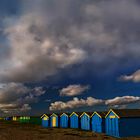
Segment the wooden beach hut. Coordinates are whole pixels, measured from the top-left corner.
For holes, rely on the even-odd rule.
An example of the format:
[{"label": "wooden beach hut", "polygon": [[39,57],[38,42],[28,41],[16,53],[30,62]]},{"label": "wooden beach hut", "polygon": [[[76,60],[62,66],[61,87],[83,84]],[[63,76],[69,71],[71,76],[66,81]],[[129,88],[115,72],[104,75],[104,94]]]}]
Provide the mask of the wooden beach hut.
[{"label": "wooden beach hut", "polygon": [[78,113],[74,112],[70,114],[70,128],[79,128],[79,117]]},{"label": "wooden beach hut", "polygon": [[5,117],[4,120],[9,121],[13,120],[12,119],[12,117]]},{"label": "wooden beach hut", "polygon": [[80,123],[81,129],[86,130],[90,130],[90,113],[83,112],[80,117]]},{"label": "wooden beach hut", "polygon": [[97,112],[95,111],[91,116],[91,127],[92,131],[100,133],[104,133],[105,131],[105,118],[106,112]]},{"label": "wooden beach hut", "polygon": [[60,116],[60,127],[63,128],[68,128],[68,123],[69,125],[68,121],[69,123],[69,117],[66,113],[62,113]]},{"label": "wooden beach hut", "polygon": [[12,119],[14,121],[19,121],[19,118],[21,117],[17,116],[13,116]]},{"label": "wooden beach hut", "polygon": [[22,123],[29,123],[30,121],[30,117],[28,116],[20,116],[19,118],[19,122]]},{"label": "wooden beach hut", "polygon": [[42,121],[42,126],[46,128],[50,127],[49,126],[49,116],[45,114],[44,113],[41,117]]},{"label": "wooden beach hut", "polygon": [[106,118],[105,120],[106,126],[105,124],[106,128],[106,134],[116,137],[128,137],[132,136],[137,137],[135,136],[140,136],[140,109],[122,109],[118,110],[114,109],[110,109],[110,110],[107,114],[105,118]]},{"label": "wooden beach hut", "polygon": [[58,127],[58,123],[59,119],[58,121],[58,115],[54,113],[50,116],[50,127]]}]

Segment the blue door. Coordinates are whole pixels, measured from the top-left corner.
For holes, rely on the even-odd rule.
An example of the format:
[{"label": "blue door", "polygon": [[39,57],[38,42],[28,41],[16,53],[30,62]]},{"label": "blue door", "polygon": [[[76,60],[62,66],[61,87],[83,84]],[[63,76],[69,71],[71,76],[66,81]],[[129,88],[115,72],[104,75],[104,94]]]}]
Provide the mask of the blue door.
[{"label": "blue door", "polygon": [[73,128],[79,128],[79,124],[78,126],[79,122],[79,119],[77,115],[75,114],[73,114],[70,118],[70,127]]},{"label": "blue door", "polygon": [[106,118],[106,132],[107,134],[115,137],[119,137],[119,119],[115,116],[113,112],[110,112],[109,116]]},{"label": "blue door", "polygon": [[92,118],[92,131],[101,133],[102,131],[102,118],[100,118],[96,113]]},{"label": "blue door", "polygon": [[81,118],[81,129],[86,130],[90,130],[90,117],[84,114]]},{"label": "blue door", "polygon": [[64,128],[68,128],[68,116],[66,115],[62,115],[60,119],[60,127]]},{"label": "blue door", "polygon": [[109,131],[110,135],[117,137],[119,137],[119,122],[118,118],[110,118],[109,123],[110,121],[110,133]]}]

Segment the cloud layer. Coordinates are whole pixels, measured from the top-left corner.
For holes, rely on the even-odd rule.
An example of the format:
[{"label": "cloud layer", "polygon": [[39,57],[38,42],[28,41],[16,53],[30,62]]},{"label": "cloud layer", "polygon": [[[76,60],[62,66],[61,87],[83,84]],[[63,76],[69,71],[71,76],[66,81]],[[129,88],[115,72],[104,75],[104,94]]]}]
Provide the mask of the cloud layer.
[{"label": "cloud layer", "polygon": [[74,96],[79,95],[88,90],[89,88],[89,86],[75,85],[69,85],[69,86],[64,88],[60,90],[60,96]]},{"label": "cloud layer", "polygon": [[45,94],[45,92],[42,87],[38,87],[32,88],[26,87],[25,85],[18,83],[9,83],[7,84],[2,84],[0,88],[0,111],[4,113],[10,113],[8,114],[14,113],[18,113],[25,112],[31,110],[31,108],[30,104],[34,103],[39,101],[39,97],[44,94]]},{"label": "cloud layer", "polygon": [[51,111],[64,110],[68,109],[72,109],[82,107],[86,107],[95,106],[102,105],[108,107],[119,107],[119,108],[125,105],[126,105],[125,107],[129,104],[131,104],[137,102],[137,103],[140,102],[140,97],[128,96],[125,96],[121,97],[116,97],[113,99],[104,100],[100,99],[96,99],[92,97],[87,97],[87,99],[78,99],[77,97],[73,98],[74,99],[67,102],[57,101],[53,103],[52,102],[49,108],[50,110]]},{"label": "cloud layer", "polygon": [[[134,62],[139,65],[140,53],[140,38],[139,40],[140,32],[139,24],[140,26],[140,4],[138,0],[116,0],[118,1],[110,0],[107,1],[103,0],[97,1],[90,0],[86,1],[78,0],[33,0],[21,0],[18,4],[18,10],[16,14],[4,16],[0,16],[1,23],[0,24],[0,102],[0,111],[8,113],[10,110],[11,112],[27,110],[31,110],[31,103],[38,101],[39,97],[45,93],[42,87],[38,87],[32,88],[25,86],[25,83],[42,81],[52,77],[52,79],[56,76],[63,77],[63,72],[76,77],[78,75],[97,75],[104,76],[105,73],[112,73],[125,66],[131,66]],[[108,100],[102,100],[89,97],[86,99],[81,99],[75,98],[72,100],[67,102],[57,101],[51,104],[50,110],[57,110],[60,105],[60,109],[62,109],[96,105],[102,103],[106,106],[127,104],[139,100],[138,97],[125,96],[123,97],[118,97]],[[71,85],[60,90],[60,96],[74,96],[79,95],[88,89],[88,86],[76,85]],[[125,75],[121,77],[121,80],[126,81],[140,82],[140,69],[134,73],[130,75]]]},{"label": "cloud layer", "polygon": [[59,101],[52,103],[51,104],[50,108],[49,108],[51,111],[56,110],[58,110],[71,109],[85,106],[92,106],[100,104],[101,104],[105,101],[100,100],[90,97],[89,96],[86,100],[82,99],[78,99],[76,96],[74,99],[73,97],[73,100],[66,102]]},{"label": "cloud layer", "polygon": [[[139,53],[140,49],[139,45],[140,43],[139,37],[140,33],[139,28],[140,20],[139,16],[140,10],[140,4],[135,0],[111,1],[113,0],[105,1],[103,0],[98,2],[90,0],[86,1],[76,0],[78,1],[70,0],[66,1],[62,0],[58,2],[54,0],[50,1],[50,0],[45,1],[43,0],[33,2],[30,0],[28,2],[23,0],[19,6],[20,11],[19,15],[9,17],[2,20],[4,28],[1,29],[1,31],[7,44],[1,45],[2,51],[3,49],[6,55],[3,55],[0,62],[0,81],[15,82],[25,82],[42,80],[57,73],[62,69],[64,70],[68,67],[77,64],[88,62],[92,66],[91,71],[98,68],[97,72],[102,71],[103,67],[107,65],[109,70],[117,69],[117,64],[122,65],[130,63],[140,59],[140,54]],[[87,67],[82,67],[83,71]]]},{"label": "cloud layer", "polygon": [[119,80],[124,81],[128,81],[137,82],[135,83],[140,82],[140,70],[138,70],[131,75],[122,75],[119,79]]}]

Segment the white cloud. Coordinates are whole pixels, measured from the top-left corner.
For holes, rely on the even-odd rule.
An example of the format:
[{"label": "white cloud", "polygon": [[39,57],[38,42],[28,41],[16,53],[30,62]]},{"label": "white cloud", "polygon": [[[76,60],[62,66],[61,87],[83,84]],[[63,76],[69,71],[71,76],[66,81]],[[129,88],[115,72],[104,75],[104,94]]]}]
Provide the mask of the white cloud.
[{"label": "white cloud", "polygon": [[124,81],[129,81],[136,82],[140,82],[140,70],[138,70],[131,75],[122,75],[119,79],[119,80]]},{"label": "white cloud", "polygon": [[83,99],[79,99],[76,97],[74,98],[73,99],[73,100],[67,102],[57,101],[53,103],[50,104],[52,105],[48,108],[52,111],[54,110],[58,110],[71,109],[85,106],[93,106],[101,104],[103,104],[104,101],[103,100],[99,100],[91,97],[89,97],[85,100]]},{"label": "white cloud", "polygon": [[79,95],[88,90],[89,88],[89,87],[87,84],[86,86],[80,85],[70,85],[60,90],[60,96],[74,96]]},{"label": "white cloud", "polygon": [[53,103],[52,102],[49,108],[50,111],[60,110],[71,109],[82,107],[86,107],[102,105],[106,107],[124,108],[127,107],[128,104],[132,104],[138,102],[140,102],[140,97],[130,96],[125,96],[121,97],[116,97],[112,99],[103,100],[101,99],[96,99],[92,97],[87,97],[87,99],[78,99],[77,97],[73,98],[74,99],[66,102],[61,101],[57,101]]},{"label": "white cloud", "polygon": [[140,101],[140,97],[130,96],[125,96],[121,97],[116,97],[113,99],[106,100],[105,104],[108,105],[116,105],[127,104],[135,102]]}]

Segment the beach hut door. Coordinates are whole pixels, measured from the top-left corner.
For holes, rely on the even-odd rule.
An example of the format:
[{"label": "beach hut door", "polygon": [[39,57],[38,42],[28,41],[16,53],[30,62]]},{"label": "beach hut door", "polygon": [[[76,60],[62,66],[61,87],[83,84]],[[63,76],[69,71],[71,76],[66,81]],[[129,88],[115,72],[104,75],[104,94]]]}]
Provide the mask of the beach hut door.
[{"label": "beach hut door", "polygon": [[52,126],[55,127],[56,127],[56,117],[52,117]]}]

